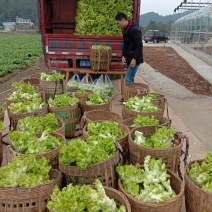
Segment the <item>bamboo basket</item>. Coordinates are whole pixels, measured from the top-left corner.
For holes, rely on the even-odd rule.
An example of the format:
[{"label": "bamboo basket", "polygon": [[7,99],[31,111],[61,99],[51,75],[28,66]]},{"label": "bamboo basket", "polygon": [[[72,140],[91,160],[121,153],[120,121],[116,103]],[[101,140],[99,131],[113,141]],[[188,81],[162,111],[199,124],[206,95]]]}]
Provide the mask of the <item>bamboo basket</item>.
[{"label": "bamboo basket", "polygon": [[65,93],[66,89],[65,83],[64,79],[60,79],[62,80],[50,81],[40,80],[40,85],[45,95],[46,102],[48,102],[49,98],[53,98],[54,100],[55,95],[57,95]]},{"label": "bamboo basket", "polygon": [[46,103],[43,108],[30,112],[26,113],[19,114],[17,113],[18,114],[12,113],[9,109],[8,107],[8,115],[10,120],[10,124],[13,128],[13,130],[16,130],[17,126],[18,120],[24,118],[28,116],[43,116],[47,114],[48,112],[48,106]]},{"label": "bamboo basket", "polygon": [[[107,186],[103,186],[106,194],[110,199],[114,199],[115,202],[117,207],[121,207],[119,206],[124,205],[126,209],[126,212],[131,212],[131,207],[128,200],[125,196],[124,194],[117,190],[113,188]],[[50,210],[50,212],[54,212],[52,211]]]},{"label": "bamboo basket", "polygon": [[[159,116],[155,116],[155,119],[159,120],[159,125],[157,126],[164,126],[168,128],[171,126],[171,120],[168,118]],[[137,117],[131,117],[133,118],[125,119],[123,122],[123,124],[127,126],[130,130],[134,129],[136,127],[131,126],[133,125],[133,120]]]},{"label": "bamboo basket", "polygon": [[47,210],[47,204],[49,200],[55,186],[61,187],[62,180],[62,176],[59,170],[54,169],[50,171],[50,179],[52,179],[53,180],[49,183],[37,186],[30,188],[0,188],[0,211],[11,212],[46,212]]},{"label": "bamboo basket", "polygon": [[139,95],[144,95],[148,93],[149,93],[150,90],[148,85],[147,84],[139,83],[127,83],[126,85],[125,83],[124,90],[124,101],[126,102],[129,98]]},{"label": "bamboo basket", "polygon": [[123,120],[126,120],[127,119],[136,117],[137,115],[148,116],[155,116],[159,117],[160,116],[162,117],[164,112],[160,109],[159,111],[153,112],[138,112],[130,110],[126,108],[122,105],[122,116]]},{"label": "bamboo basket", "polygon": [[108,50],[102,49],[94,49],[90,48],[90,61],[91,69],[94,71],[109,71],[110,66],[111,62],[112,54],[112,49],[106,49]]},{"label": "bamboo basket", "polygon": [[211,212],[212,210],[212,193],[209,193],[205,191],[198,186],[193,182],[191,180],[189,176],[188,177],[187,169],[191,167],[192,164],[196,162],[200,164],[204,161],[202,160],[198,160],[189,162],[186,167],[184,175],[185,183],[185,199],[186,211],[189,212]]},{"label": "bamboo basket", "polygon": [[134,135],[136,130],[142,132],[143,132],[144,137],[148,138],[149,137],[155,132],[155,126],[148,126],[146,127],[137,127],[130,131],[129,138],[129,145],[130,159],[133,164],[134,164],[138,163],[142,165],[144,162],[144,158],[148,155],[149,155],[155,158],[162,158],[163,162],[166,164],[166,168],[171,170],[175,172],[175,174],[178,170],[178,166],[180,163],[181,149],[182,151],[183,141],[182,134],[179,132],[176,133],[172,142],[173,144],[173,148],[163,149],[149,148],[139,145],[134,142]]},{"label": "bamboo basket", "polygon": [[[167,170],[167,171],[170,176],[170,183],[173,190],[175,191],[176,195],[175,197],[171,199],[161,203],[146,203],[139,200],[138,198],[134,197],[126,192],[123,187],[122,183],[120,179],[118,179],[118,188],[127,198],[131,206],[131,211],[133,212],[137,212],[141,211],[146,212],[181,212],[181,209],[184,196],[184,190],[185,186],[184,184],[179,177],[179,176],[170,170]],[[200,212],[202,210],[198,211]]]},{"label": "bamboo basket", "polygon": [[[57,133],[62,135],[65,136],[65,124],[63,120],[61,118],[57,117],[57,120],[59,124],[59,128],[56,130],[51,133]],[[16,129],[20,131],[21,130],[18,126],[18,123],[16,128],[18,128]],[[34,132],[37,134],[43,133],[41,132]]]},{"label": "bamboo basket", "polygon": [[86,112],[95,110],[110,111],[111,111],[112,103],[110,100],[108,103],[96,105],[91,105],[83,104],[83,112],[87,111]]},{"label": "bamboo basket", "polygon": [[145,96],[148,94],[156,94],[161,96],[157,99],[151,100],[153,104],[159,107],[162,111],[164,114],[166,103],[167,105],[167,100],[164,95],[156,93],[154,93],[150,92],[152,93],[147,93],[143,95],[136,95],[140,98],[144,98],[142,97]]},{"label": "bamboo basket", "polygon": [[[8,108],[8,106],[12,103],[22,102],[27,101],[32,101],[32,99],[26,100],[10,100],[7,98],[6,99],[6,108]],[[38,98],[41,98],[45,103],[45,96],[43,92],[44,91],[38,90],[35,91],[38,93]],[[11,89],[10,93],[7,95],[7,97],[11,94],[18,89]]]},{"label": "bamboo basket", "polygon": [[[38,159],[42,158],[43,157],[47,158],[50,161],[49,164],[51,166],[54,168],[58,168],[59,164],[59,151],[61,147],[61,146],[55,149],[48,152],[39,154],[35,154],[35,158]],[[13,146],[11,145],[9,146],[8,147],[8,148],[13,157],[18,156],[22,156],[27,157],[32,155],[34,154],[26,154],[20,153],[15,151]],[[67,143],[66,139],[63,135],[56,133],[52,133],[53,136],[59,137],[63,139],[64,140],[64,144]],[[36,136],[38,137],[42,136],[40,135],[42,134],[38,135]]]},{"label": "bamboo basket", "polygon": [[70,138],[74,137],[76,130],[76,126],[79,121],[80,117],[81,113],[80,115],[79,105],[77,104],[72,106],[58,107],[50,107],[48,108],[49,112],[54,113],[56,117],[58,117],[62,119],[64,121],[65,125],[65,137],[69,137]]},{"label": "bamboo basket", "polygon": [[93,121],[101,120],[105,120],[117,122],[122,123],[123,121],[122,119],[118,114],[111,111],[96,110],[92,110],[92,111],[85,112],[83,116],[85,120],[86,123]]},{"label": "bamboo basket", "polygon": [[114,187],[112,188],[117,188],[117,173],[115,172],[115,168],[118,163],[119,163],[121,159],[119,151],[117,150],[115,154],[113,156],[106,160],[95,164],[88,165],[86,169],[87,170],[80,170],[78,166],[68,166],[61,163],[59,163],[59,170],[64,174],[65,178],[66,185],[70,184],[71,183],[74,185],[93,184],[95,180],[95,179],[99,179],[102,183],[103,186]]},{"label": "bamboo basket", "polygon": [[[130,131],[128,127],[119,122],[115,122],[118,123],[118,126],[121,130],[123,134],[124,135],[120,138],[115,139],[117,143],[118,142],[119,143],[121,147],[121,152],[123,153],[121,153],[124,160],[128,158],[125,157],[128,157],[129,147],[128,138]],[[83,129],[83,138],[86,139],[90,136],[89,135],[87,131],[87,125],[85,125],[85,127]],[[96,120],[98,121],[94,121],[94,123],[102,122],[105,120]]]},{"label": "bamboo basket", "polygon": [[121,207],[119,206],[124,205],[126,209],[126,212],[131,212],[131,207],[129,202],[125,195],[121,192],[115,189],[110,187],[104,186],[105,191],[107,196],[113,199],[114,199],[115,202],[118,207]]}]

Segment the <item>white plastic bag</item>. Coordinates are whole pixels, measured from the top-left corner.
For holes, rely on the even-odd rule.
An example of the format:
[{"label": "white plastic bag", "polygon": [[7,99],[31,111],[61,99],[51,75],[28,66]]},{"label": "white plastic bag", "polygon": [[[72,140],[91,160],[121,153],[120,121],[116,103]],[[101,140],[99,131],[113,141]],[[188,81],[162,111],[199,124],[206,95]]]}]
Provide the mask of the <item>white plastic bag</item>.
[{"label": "white plastic bag", "polygon": [[69,90],[78,88],[80,83],[80,78],[78,74],[76,72],[71,78],[66,85],[66,89]]},{"label": "white plastic bag", "polygon": [[94,81],[94,85],[93,92],[99,94],[101,98],[111,99],[113,96],[113,85],[108,75],[101,75],[99,78]]},{"label": "white plastic bag", "polygon": [[82,79],[79,84],[79,88],[81,89],[88,90],[93,90],[93,81],[92,77],[88,74],[86,74]]}]

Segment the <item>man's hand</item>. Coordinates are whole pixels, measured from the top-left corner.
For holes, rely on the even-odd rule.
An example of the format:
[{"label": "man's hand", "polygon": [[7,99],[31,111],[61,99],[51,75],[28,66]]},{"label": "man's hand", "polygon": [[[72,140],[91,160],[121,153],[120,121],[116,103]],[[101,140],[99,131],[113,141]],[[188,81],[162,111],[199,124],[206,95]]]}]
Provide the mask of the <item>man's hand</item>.
[{"label": "man's hand", "polygon": [[130,65],[133,69],[136,65],[136,60],[133,58],[131,61]]},{"label": "man's hand", "polygon": [[122,63],[126,63],[126,59],[123,55],[122,58]]}]

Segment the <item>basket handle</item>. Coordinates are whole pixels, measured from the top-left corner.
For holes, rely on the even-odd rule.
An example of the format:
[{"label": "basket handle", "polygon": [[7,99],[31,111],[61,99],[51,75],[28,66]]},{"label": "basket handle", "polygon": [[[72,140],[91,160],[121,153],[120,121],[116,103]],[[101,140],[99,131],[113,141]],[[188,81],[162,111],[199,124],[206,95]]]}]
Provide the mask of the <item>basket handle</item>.
[{"label": "basket handle", "polygon": [[167,118],[171,121],[169,117],[168,104],[168,102],[166,98],[163,98],[158,101],[165,101],[165,105],[167,116]]},{"label": "basket handle", "polygon": [[116,147],[119,152],[120,162],[121,165],[123,165],[123,159],[122,154],[123,150],[120,144],[121,143],[115,142],[116,143]]},{"label": "basket handle", "polygon": [[[187,160],[189,153],[189,141],[188,137],[184,134],[181,133],[183,132],[176,132],[176,136],[179,137],[181,138],[179,139],[184,139],[185,143],[186,141],[186,146],[184,152],[182,149],[181,152],[181,156],[184,155],[183,162],[184,162],[184,166],[185,168],[187,164]],[[178,174],[182,181],[183,181],[182,172],[181,174],[180,166],[180,162],[178,165]]]},{"label": "basket handle", "polygon": [[53,98],[54,100],[55,97],[58,85],[58,83],[62,85],[62,91],[64,94],[64,88],[63,79],[59,79],[61,80],[56,80],[55,82],[55,86]]},{"label": "basket handle", "polygon": [[109,72],[109,64],[110,62],[109,57],[109,53],[107,48],[106,52],[107,50],[107,54],[108,64],[107,63],[108,70]]},{"label": "basket handle", "polygon": [[100,62],[101,58],[100,49],[98,49],[98,68],[97,73],[99,71],[100,67]]},{"label": "basket handle", "polygon": [[13,149],[11,145],[9,145],[5,148],[9,151],[10,155],[12,155],[12,157],[15,157],[17,154]]}]

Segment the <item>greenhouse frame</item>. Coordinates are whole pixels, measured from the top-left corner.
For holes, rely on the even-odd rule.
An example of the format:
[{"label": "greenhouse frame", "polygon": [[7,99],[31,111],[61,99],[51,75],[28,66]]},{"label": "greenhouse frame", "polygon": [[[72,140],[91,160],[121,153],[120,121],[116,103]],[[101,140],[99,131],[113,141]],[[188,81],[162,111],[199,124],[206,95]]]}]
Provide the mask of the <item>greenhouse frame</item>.
[{"label": "greenhouse frame", "polygon": [[211,65],[212,65],[212,0],[191,0],[187,1],[185,0],[181,4],[174,9],[173,21],[171,29],[171,40],[175,43],[179,45],[188,51],[202,59]]}]

